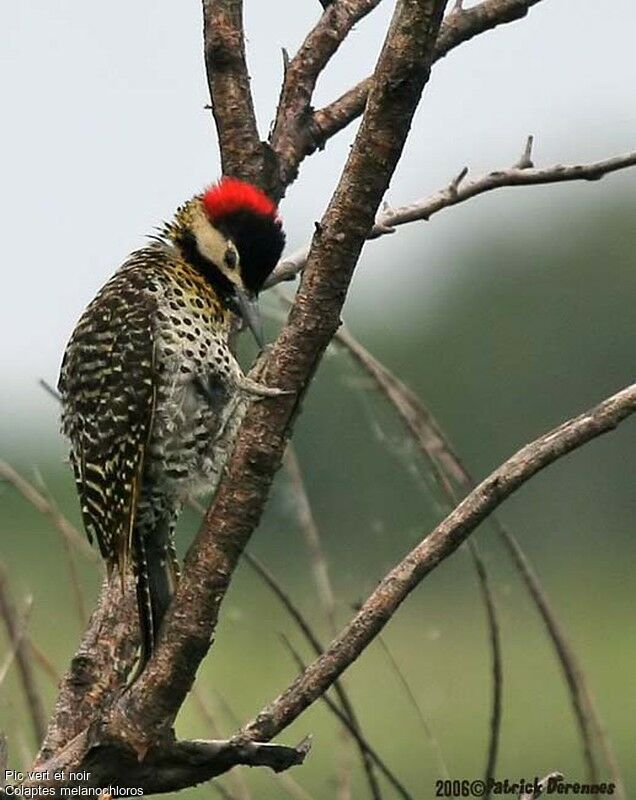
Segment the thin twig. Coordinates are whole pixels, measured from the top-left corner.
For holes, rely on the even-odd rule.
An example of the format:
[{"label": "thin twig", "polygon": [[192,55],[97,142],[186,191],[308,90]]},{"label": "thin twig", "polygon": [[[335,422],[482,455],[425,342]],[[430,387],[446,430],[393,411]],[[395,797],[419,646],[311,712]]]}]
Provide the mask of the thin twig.
[{"label": "thin twig", "polygon": [[[582,668],[534,569],[513,535],[494,515],[490,521],[496,533],[504,543],[544,623],[567,682],[582,741],[590,782],[594,782],[598,773],[592,743],[595,738],[605,758],[619,797],[626,797],[619,766],[610,741],[605,731],[592,693]],[[346,329],[342,328],[335,338],[371,377],[382,392],[393,405],[414,437],[423,442],[441,486],[453,503],[458,498],[452,482],[457,483],[465,493],[475,488],[474,480],[454,450],[431,413],[415,394],[373,357]],[[498,635],[490,621],[491,638]],[[498,671],[497,663],[493,661],[494,676]],[[530,157],[529,147],[525,153]]]},{"label": "thin twig", "polygon": [[319,600],[328,625],[329,635],[333,636],[336,632],[335,603],[334,591],[330,580],[328,563],[323,549],[319,530],[313,514],[295,448],[290,444],[286,451],[284,461],[291,484],[296,505],[299,523],[309,552],[313,576]]},{"label": "thin twig", "polygon": [[0,460],[0,479],[8,482],[40,513],[49,518],[51,522],[68,543],[74,547],[91,560],[97,563],[101,562],[97,553],[90,545],[85,536],[80,533],[30,482],[18,473],[6,462]]},{"label": "thin twig", "polygon": [[17,664],[24,692],[35,740],[39,744],[42,740],[46,731],[46,717],[43,702],[33,673],[31,660],[28,650],[28,643],[25,639],[20,640],[21,630],[21,624],[10,595],[8,572],[6,566],[0,561],[0,615],[3,619],[9,638],[15,647]]},{"label": "thin twig", "polygon": [[[402,420],[421,452],[427,460],[438,485],[447,498],[449,511],[459,503],[460,498],[453,484],[453,479],[461,478],[461,473],[439,427],[430,413],[413,393],[381,364],[345,329],[341,328],[334,339],[349,353],[371,378]],[[486,786],[490,786],[494,776],[501,729],[503,674],[500,633],[495,602],[487,571],[475,541],[471,539],[467,542],[469,555],[477,575],[487,619],[492,658],[492,709],[488,753],[484,779]],[[462,180],[459,174],[457,184]]]},{"label": "thin twig", "polygon": [[568,421],[519,450],[474,489],[453,512],[449,515],[396,566],[385,576],[354,617],[323,654],[310,665],[299,678],[242,729],[240,736],[259,741],[274,736],[295,719],[325,691],[374,639],[410,592],[434,569],[463,543],[479,524],[489,517],[500,504],[537,473],[564,456],[595,438],[612,430],[636,411],[636,383],[610,397],[588,411]]},{"label": "thin twig", "polygon": [[36,477],[43,495],[50,508],[49,516],[53,521],[55,529],[59,532],[67,563],[70,582],[79,623],[82,630],[87,626],[88,614],[75,556],[75,547],[71,543],[68,537],[61,534],[61,530],[68,526],[68,522],[59,509],[40,472],[36,470]]},{"label": "thin twig", "polygon": [[[351,726],[350,722],[347,716],[329,696],[328,694],[323,693],[320,698],[349,731],[361,748],[368,749],[368,743],[366,739],[360,735],[359,731]],[[384,775],[387,780],[404,800],[413,800],[412,796],[391,771],[385,771],[385,765],[376,761],[377,766]],[[302,659],[289,640],[284,634],[280,634],[281,640],[288,650],[294,659],[301,673],[306,672],[306,666]]]},{"label": "thin twig", "polygon": [[318,78],[349,33],[352,27],[378,5],[381,0],[340,0],[327,6],[316,24],[306,37],[295,56],[286,65],[282,87],[270,140],[270,146],[278,157],[281,186],[279,193],[296,178],[299,165],[306,152],[313,152],[320,145],[312,121],[312,98]]},{"label": "thin twig", "polygon": [[626,800],[627,796],[618,761],[611,742],[603,724],[594,695],[589,685],[584,671],[565,631],[555,613],[550,600],[532,564],[508,529],[496,517],[490,520],[495,530],[506,546],[540,614],[552,642],[567,683],[573,708],[578,724],[583,743],[590,782],[594,782],[598,771],[593,754],[592,741],[596,741],[605,761],[615,788],[616,797],[620,800]]},{"label": "thin twig", "polygon": [[56,688],[60,682],[61,676],[48,656],[36,643],[29,639],[31,651],[35,660],[39,665]]},{"label": "thin twig", "polygon": [[[298,520],[309,552],[313,577],[319,601],[327,623],[328,634],[331,638],[337,634],[335,597],[329,574],[328,562],[323,548],[319,529],[314,516],[298,459],[294,446],[290,443],[285,453],[284,461],[296,504]],[[351,761],[349,753],[349,736],[345,728],[340,731],[342,746],[337,781],[336,800],[350,800],[350,783]],[[360,748],[360,754],[372,797],[380,798],[379,788],[373,776],[373,766],[366,751]]]},{"label": "thin twig", "polygon": [[472,538],[467,542],[472,562],[475,568],[487,617],[490,643],[490,651],[492,658],[492,681],[493,685],[490,727],[486,765],[484,775],[484,783],[487,788],[486,799],[490,798],[492,785],[494,780],[501,733],[503,685],[503,666],[500,629],[495,601],[488,573],[482,558],[476,541]]},{"label": "thin twig", "polygon": [[377,640],[387,659],[415,710],[430,745],[434,752],[438,765],[438,772],[442,778],[449,778],[450,774],[447,766],[439,743],[431,728],[415,695],[405,675],[398,662],[391,651],[383,635],[378,635]]},{"label": "thin twig", "polygon": [[28,626],[33,604],[33,597],[28,595],[25,599],[25,608],[20,619],[16,620],[17,633],[17,637],[11,641],[11,645],[10,650],[0,667],[0,687],[1,687],[17,655],[19,649],[22,643],[28,637]]},{"label": "thin twig", "polygon": [[[522,158],[511,167],[486,173],[471,180],[466,180],[468,169],[464,168],[446,187],[429,196],[396,208],[385,205],[377,216],[375,225],[368,236],[371,240],[394,232],[396,228],[410,222],[427,221],[435,214],[444,209],[496,189],[507,187],[536,185],[578,181],[596,181],[608,174],[636,166],[636,151],[588,164],[563,166],[558,164],[539,169],[529,166],[532,137],[529,137],[530,149],[527,144]],[[282,259],[265,283],[267,289],[281,282],[292,280],[305,266],[309,247],[305,246]]]},{"label": "thin twig", "polygon": [[[355,729],[356,733],[354,738],[358,744],[364,740],[364,747],[360,749],[364,753],[363,764],[370,789],[374,798],[379,796],[379,789],[369,762],[373,761],[395,786],[400,783],[383,761],[375,749],[366,741],[352,704],[341,681],[335,681],[333,687],[342,709],[342,714],[347,720],[346,726],[349,731]],[[257,558],[247,551],[243,555],[244,559],[266,584],[278,598],[297,625],[314,651],[317,656],[324,652],[324,647],[314,632],[301,611],[268,568]]]},{"label": "thin twig", "polygon": [[[443,58],[452,50],[473,38],[502,24],[513,22],[526,16],[532,6],[537,5],[541,0],[486,0],[468,9],[462,8],[461,4],[445,17],[437,38],[433,60],[435,62]],[[314,138],[306,137],[306,148],[301,157],[306,157],[324,146],[327,141],[346,127],[363,113],[373,82],[373,76],[368,76],[352,87],[331,103],[320,109],[315,110],[312,116],[307,122],[307,126],[312,132]]]}]

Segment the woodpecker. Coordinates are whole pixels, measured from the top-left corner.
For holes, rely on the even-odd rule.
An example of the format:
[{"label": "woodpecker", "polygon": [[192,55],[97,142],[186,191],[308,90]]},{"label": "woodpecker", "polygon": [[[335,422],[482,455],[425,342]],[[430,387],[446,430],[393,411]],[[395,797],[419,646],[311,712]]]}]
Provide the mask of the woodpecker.
[{"label": "woodpecker", "polygon": [[235,435],[251,399],[281,395],[278,389],[263,386],[245,376],[232,350],[236,332],[247,325],[263,345],[255,300],[282,253],[285,237],[275,203],[256,187],[227,176],[177,209],[173,218],[141,249],[133,252],[87,307],[75,328],[64,353],[58,386],[62,400],[62,431],[70,441],[70,456],[87,536],[96,539],[110,578],[116,571],[122,580],[131,568],[135,579],[140,633],[139,674],[151,656],[180,573],[173,543],[175,525],[186,496],[214,490],[233,445]]}]

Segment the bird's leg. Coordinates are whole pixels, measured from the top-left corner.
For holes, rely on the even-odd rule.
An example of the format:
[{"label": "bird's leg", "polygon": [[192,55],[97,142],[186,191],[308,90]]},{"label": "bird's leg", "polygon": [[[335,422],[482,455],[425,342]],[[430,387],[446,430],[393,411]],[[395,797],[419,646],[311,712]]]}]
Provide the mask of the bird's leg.
[{"label": "bird's leg", "polygon": [[[236,381],[237,388],[252,398],[258,399],[276,397],[293,394],[293,392],[273,387],[269,387],[243,374],[241,370],[237,376]],[[261,366],[272,348],[272,344],[266,344],[261,349],[257,362],[257,366]]]},{"label": "bird's leg", "polygon": [[269,387],[254,380],[244,375],[237,383],[237,388],[241,391],[250,396],[258,399],[276,397],[292,394],[290,391],[274,387]]}]

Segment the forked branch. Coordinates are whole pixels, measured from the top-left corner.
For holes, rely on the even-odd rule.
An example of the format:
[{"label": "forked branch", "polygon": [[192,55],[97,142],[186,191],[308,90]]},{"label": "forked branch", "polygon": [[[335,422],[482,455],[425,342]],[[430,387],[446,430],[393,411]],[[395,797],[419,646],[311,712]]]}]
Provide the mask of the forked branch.
[{"label": "forked branch", "polygon": [[[536,5],[542,0],[483,0],[485,1],[466,10],[458,3],[444,19],[437,40],[434,53],[434,62],[444,57],[452,50],[467,41],[500,25],[518,20],[526,16],[532,6]],[[326,142],[360,116],[363,112],[374,76],[369,76],[351,88],[330,104],[315,111],[306,126],[312,131],[312,136],[306,138],[307,147],[301,157],[309,156],[318,148],[324,147]]]},{"label": "forked branch", "polygon": [[438,31],[444,5],[443,0],[402,0],[398,5],[376,71],[376,82],[356,141],[338,187],[314,240],[302,286],[289,320],[267,358],[258,378],[292,392],[289,396],[264,401],[252,407],[241,428],[234,451],[207,517],[187,556],[184,573],[164,625],[157,651],[138,681],[116,705],[109,726],[111,732],[141,750],[166,735],[194,679],[197,667],[208,649],[223,598],[240,555],[262,513],[274,473],[279,466],[300,396],[304,393],[317,364],[337,328],[342,305],[363,243],[373,224],[375,214],[403,148],[412,117],[429,74],[432,46]]},{"label": "forked branch", "polygon": [[286,65],[281,93],[270,143],[279,160],[279,178],[282,187],[286,187],[297,177],[299,163],[307,152],[313,152],[319,144],[318,131],[314,130],[312,100],[315,87],[319,76],[355,24],[377,6],[381,0],[341,0],[326,7],[319,21],[307,36],[296,54]]}]

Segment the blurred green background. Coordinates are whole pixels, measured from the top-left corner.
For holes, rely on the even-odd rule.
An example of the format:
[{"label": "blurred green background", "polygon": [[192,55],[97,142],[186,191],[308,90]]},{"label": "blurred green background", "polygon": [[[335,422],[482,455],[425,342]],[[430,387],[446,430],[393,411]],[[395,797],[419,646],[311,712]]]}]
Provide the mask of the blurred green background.
[{"label": "blurred green background", "polygon": [[[367,247],[345,316],[353,332],[426,401],[477,478],[484,476],[522,444],[633,381],[634,298],[636,294],[636,209],[633,194],[606,183],[585,188],[586,203],[569,205],[567,189],[545,188],[530,201],[510,190],[482,230],[428,259],[422,248],[426,231],[417,225]],[[579,654],[631,791],[636,787],[634,748],[636,637],[634,608],[636,423],[631,421],[546,470],[503,506],[501,513],[536,566]],[[294,440],[329,563],[342,623],[388,569],[440,519],[445,508],[426,467],[393,414],[348,357],[333,348],[325,358],[299,420]],[[464,550],[457,553],[426,579],[384,631],[383,638],[404,673],[435,735],[452,778],[479,777],[484,768],[491,693],[487,628],[475,576]],[[532,605],[494,534],[483,524],[477,535],[496,590],[504,652],[504,715],[498,776],[514,778],[561,770],[572,780],[584,780],[581,750],[563,677]],[[253,715],[292,679],[296,671],[279,638],[283,631],[308,659],[309,651],[276,600],[247,566],[242,566],[224,605],[220,629],[196,686],[225,734]],[[33,595],[31,635],[61,673],[77,645],[80,629],[61,542],[52,527],[6,485],[0,485],[1,557],[9,569],[15,598]],[[382,647],[374,643],[345,677],[367,736],[417,798],[431,797],[439,769],[435,752]],[[284,471],[278,477],[264,521],[249,546],[280,579],[325,640],[328,633],[312,581],[307,550],[296,520],[293,494]],[[0,420],[4,457],[31,479],[36,468],[64,512],[79,525],[77,506],[57,429],[57,411],[54,401],[33,427],[18,418]],[[337,724],[319,703],[279,738],[291,744],[311,732],[316,739],[305,766],[289,774],[316,800],[333,799],[342,746]],[[0,690],[0,727],[8,733],[12,764],[19,768],[35,750],[17,678],[13,670]],[[399,261],[400,303],[360,300],[357,290],[367,270],[378,270]],[[258,800],[293,797],[275,777],[262,771],[242,769],[241,777]],[[188,703],[177,722],[180,737],[211,736],[209,725],[195,703]],[[82,584],[92,604],[100,582],[95,568],[81,559]],[[179,547],[184,551],[198,522],[193,512],[185,512],[179,531]],[[486,197],[446,213],[462,231],[462,216],[492,202]],[[358,762],[352,754],[354,798],[367,797]],[[55,685],[36,667],[47,705],[54,703]],[[424,269],[437,275],[435,296],[421,276]],[[182,796],[209,797],[212,790],[205,785]],[[236,778],[225,777],[224,784],[238,797]]]}]

